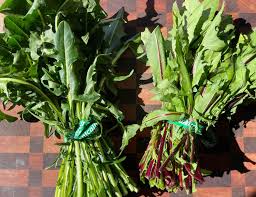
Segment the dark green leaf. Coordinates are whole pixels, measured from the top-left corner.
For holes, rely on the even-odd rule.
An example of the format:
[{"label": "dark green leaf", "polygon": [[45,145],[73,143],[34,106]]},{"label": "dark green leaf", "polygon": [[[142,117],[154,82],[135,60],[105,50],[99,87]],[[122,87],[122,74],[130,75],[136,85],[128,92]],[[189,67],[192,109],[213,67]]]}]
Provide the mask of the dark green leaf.
[{"label": "dark green leaf", "polygon": [[124,36],[125,35],[123,26],[124,22],[124,18],[123,20],[124,14],[124,9],[120,9],[122,10],[119,10],[115,17],[113,22],[111,22],[105,26],[103,27],[104,35],[104,39],[107,44],[107,47],[104,52],[107,53],[111,53],[114,51],[118,50],[121,46],[122,43],[121,40]]},{"label": "dark green leaf", "polygon": [[25,15],[29,9],[30,7],[29,3],[27,2],[29,1],[23,0],[5,0],[3,4],[2,4],[0,8],[0,12],[6,14]]}]

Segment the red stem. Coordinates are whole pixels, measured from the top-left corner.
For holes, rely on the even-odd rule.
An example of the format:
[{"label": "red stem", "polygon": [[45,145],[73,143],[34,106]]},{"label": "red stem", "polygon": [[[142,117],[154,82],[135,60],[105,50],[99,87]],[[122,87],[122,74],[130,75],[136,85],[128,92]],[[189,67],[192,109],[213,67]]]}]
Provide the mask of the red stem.
[{"label": "red stem", "polygon": [[162,137],[161,138],[159,150],[157,163],[156,170],[156,175],[159,179],[160,176],[160,173],[159,169],[161,165],[162,156],[163,154],[163,150],[166,138],[167,133],[168,123],[166,123],[164,128],[164,132]]},{"label": "red stem", "polygon": [[151,160],[150,164],[149,165],[147,170],[146,175],[145,177],[149,179],[151,178],[152,172],[154,161],[155,160]]},{"label": "red stem", "polygon": [[179,176],[179,180],[180,188],[183,188],[183,180],[182,173],[182,169],[180,169]]},{"label": "red stem", "polygon": [[172,134],[173,124],[171,124],[170,137],[170,151],[172,148]]},{"label": "red stem", "polygon": [[201,173],[201,171],[198,163],[195,173],[194,178],[200,182],[201,183],[205,182],[204,181],[204,179]]},{"label": "red stem", "polygon": [[187,139],[187,135],[184,135],[181,140],[179,144],[177,145],[173,151],[166,160],[160,168],[159,171],[162,172],[162,171],[166,166],[169,162],[172,157],[176,154],[182,145],[186,140]]}]

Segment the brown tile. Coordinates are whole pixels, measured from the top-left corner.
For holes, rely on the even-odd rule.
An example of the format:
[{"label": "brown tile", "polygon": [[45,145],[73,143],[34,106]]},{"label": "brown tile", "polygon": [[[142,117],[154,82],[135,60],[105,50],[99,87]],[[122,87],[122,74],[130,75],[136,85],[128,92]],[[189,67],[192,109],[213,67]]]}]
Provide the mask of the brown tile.
[{"label": "brown tile", "polygon": [[245,195],[245,191],[244,187],[233,187],[232,190],[232,197],[244,197]]},{"label": "brown tile", "polygon": [[256,171],[250,171],[246,173],[245,176],[245,180],[246,186],[256,186],[256,180],[255,182],[256,175]]},{"label": "brown tile", "polygon": [[45,197],[49,197],[54,196],[55,188],[51,187],[47,187],[49,188],[43,188],[42,191],[42,196]]},{"label": "brown tile", "polygon": [[[245,167],[249,170],[256,170],[256,165],[250,162],[244,162]],[[247,153],[245,154],[246,156],[247,157],[254,162],[256,162],[256,153]]]},{"label": "brown tile", "polygon": [[220,187],[218,188],[223,187],[230,187],[231,185],[231,175],[227,173],[225,173],[220,177],[212,177],[208,176],[204,178],[205,180],[206,181],[202,184],[198,184],[198,187],[203,188]]},{"label": "brown tile", "polygon": [[43,139],[45,139],[41,136],[31,136],[30,139],[30,152],[33,153],[39,153],[43,151]]},{"label": "brown tile", "polygon": [[147,1],[149,0],[139,0],[141,1],[136,1],[136,12],[139,13],[143,13],[144,14],[146,7]]},{"label": "brown tile", "polygon": [[[118,0],[113,0],[111,1],[112,2],[108,1],[108,8],[109,12],[107,13],[114,13],[118,11],[124,4],[124,1]],[[111,15],[113,14],[108,14]]]},{"label": "brown tile", "polygon": [[0,197],[28,197],[28,190],[27,188],[19,187],[0,187]]},{"label": "brown tile", "polygon": [[256,187],[245,187],[245,196],[248,197],[255,197],[256,193]]},{"label": "brown tile", "polygon": [[0,169],[15,169],[16,167],[16,154],[6,153],[1,153],[0,156]]},{"label": "brown tile", "polygon": [[13,187],[24,187],[28,186],[28,170],[0,170],[0,186]]},{"label": "brown tile", "polygon": [[247,153],[252,153],[256,152],[256,142],[255,144],[256,140],[256,137],[248,137],[244,138],[244,151]]},{"label": "brown tile", "polygon": [[235,12],[229,12],[231,13],[227,13],[230,14],[233,18],[234,20],[238,18],[239,18],[239,13]]},{"label": "brown tile", "polygon": [[237,171],[233,170],[232,172],[231,170],[231,184],[234,188],[235,187],[241,186],[241,187],[245,186],[245,175]]},{"label": "brown tile", "polygon": [[237,1],[231,0],[226,0],[225,8],[225,12],[237,12],[238,10],[238,8]]},{"label": "brown tile", "polygon": [[37,170],[42,169],[43,165],[43,154],[41,153],[35,154],[37,153],[32,153],[34,154],[30,154],[29,157],[29,168],[33,170]]},{"label": "brown tile", "polygon": [[145,112],[149,113],[155,110],[157,110],[161,108],[161,105],[147,105],[145,106],[141,106]]},{"label": "brown tile", "polygon": [[0,153],[28,153],[29,151],[29,146],[30,138],[28,137],[21,136],[17,137],[13,136],[0,136]]},{"label": "brown tile", "polygon": [[214,197],[212,196],[217,197],[232,197],[232,191],[231,187],[216,187],[214,188],[198,188],[196,193],[193,194],[193,197]]},{"label": "brown tile", "polygon": [[239,12],[251,13],[255,13],[256,11],[256,5],[254,0],[237,0],[237,5],[239,8]]},{"label": "brown tile", "polygon": [[107,8],[108,0],[101,0],[101,5],[104,10],[107,11]]},{"label": "brown tile", "polygon": [[45,153],[59,153],[60,148],[57,144],[56,146],[56,143],[59,143],[63,141],[53,136],[49,138],[45,138],[44,140],[43,151]]},{"label": "brown tile", "polygon": [[44,127],[42,123],[38,122],[39,123],[31,123],[30,126],[30,136],[43,136],[44,134]]},{"label": "brown tile", "polygon": [[28,162],[29,164],[28,157],[29,157],[27,153],[20,153],[22,154],[17,154],[15,157],[15,161],[16,169],[27,169],[28,167]]},{"label": "brown tile", "polygon": [[256,129],[253,127],[247,127],[243,129],[243,133],[244,137],[256,137]]},{"label": "brown tile", "polygon": [[141,89],[138,94],[139,99],[138,103],[140,104],[149,105],[159,105],[160,103],[159,101],[155,100],[153,100],[154,95],[150,90],[146,89]]},{"label": "brown tile", "polygon": [[170,194],[167,192],[163,192],[165,193],[161,194],[161,197],[170,197]]},{"label": "brown tile", "polygon": [[128,18],[127,16],[128,21],[136,20],[137,19],[137,15],[136,12],[129,12]]},{"label": "brown tile", "polygon": [[28,192],[29,194],[28,189],[29,188],[25,188],[21,187],[22,188],[14,188],[13,190],[14,194],[13,197],[28,197]]},{"label": "brown tile", "polygon": [[14,193],[13,188],[4,187],[0,187],[0,197],[13,197],[14,195]]},{"label": "brown tile", "polygon": [[43,170],[42,173],[42,186],[45,187],[55,187],[57,181],[58,171],[59,170]]},{"label": "brown tile", "polygon": [[166,0],[155,0],[154,4],[155,2],[155,8],[159,14],[160,11],[161,12],[165,12],[166,10]]},{"label": "brown tile", "polygon": [[252,120],[246,123],[246,128],[252,128],[256,129],[256,120]]},{"label": "brown tile", "polygon": [[176,193],[172,193],[171,192],[170,197],[186,197],[184,196],[188,197],[192,197],[192,195],[191,194],[187,194],[183,189],[183,191],[179,191]]},{"label": "brown tile", "polygon": [[29,187],[29,196],[27,197],[43,197],[42,194],[42,188],[38,187]]},{"label": "brown tile", "polygon": [[167,14],[166,17],[166,27],[168,28],[168,32],[171,28],[171,24],[174,23],[172,21],[173,19],[171,14]]},{"label": "brown tile", "polygon": [[[45,169],[53,165],[54,162],[56,161],[58,154],[48,153],[46,154],[44,154],[43,157],[43,168]],[[51,168],[53,169],[56,167]]]},{"label": "brown tile", "polygon": [[12,123],[8,123],[7,121],[1,121],[0,124],[0,136],[29,136],[29,128],[30,124],[20,120],[17,121]]},{"label": "brown tile", "polygon": [[28,168],[28,154],[12,153],[0,153],[0,169],[24,169]]},{"label": "brown tile", "polygon": [[128,13],[133,12],[137,11],[136,10],[136,1],[138,0],[130,0],[128,1],[123,1],[125,2],[121,5],[119,6],[124,6],[126,10]]},{"label": "brown tile", "polygon": [[37,187],[41,186],[42,180],[42,171],[38,170],[30,170],[29,173],[29,184],[30,188],[31,186],[33,187]]}]

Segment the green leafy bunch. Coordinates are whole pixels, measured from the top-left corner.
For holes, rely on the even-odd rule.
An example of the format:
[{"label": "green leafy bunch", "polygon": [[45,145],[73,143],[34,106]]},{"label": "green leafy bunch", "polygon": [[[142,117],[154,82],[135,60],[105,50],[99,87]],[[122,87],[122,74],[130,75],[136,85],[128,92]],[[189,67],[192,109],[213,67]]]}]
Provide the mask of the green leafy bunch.
[{"label": "green leafy bunch", "polygon": [[[124,43],[122,39],[125,35],[123,29],[123,17],[124,11],[120,10],[113,18],[106,19],[107,15],[100,6],[98,1],[92,0],[58,0],[54,1],[46,0],[39,0],[31,1],[23,0],[19,1],[7,0],[1,5],[0,11],[6,15],[4,19],[5,32],[0,35],[0,86],[1,91],[0,96],[5,106],[9,102],[13,103],[13,106],[20,105],[24,107],[24,111],[20,112],[22,118],[28,121],[36,119],[40,120],[45,124],[47,137],[54,130],[64,135],[67,130],[74,129],[81,119],[88,119],[89,115],[93,115],[99,122],[103,119],[110,115],[120,122],[123,118],[122,114],[115,105],[108,100],[111,94],[116,95],[116,90],[114,86],[114,82],[124,80],[130,76],[132,72],[127,76],[119,76],[116,72],[116,64],[118,59],[128,46],[128,42]],[[16,119],[1,113],[1,119],[6,119],[12,121]]]},{"label": "green leafy bunch", "polygon": [[[0,98],[3,102],[4,108],[9,103],[13,103],[9,110],[18,105],[24,107],[19,113],[22,119],[28,121],[41,121],[45,127],[45,136],[49,137],[54,134],[58,137],[64,137],[64,143],[60,143],[61,148],[55,166],[61,163],[54,197],[77,197],[92,196],[99,197],[116,196],[121,197],[127,195],[129,191],[138,192],[134,183],[122,167],[121,163],[124,159],[116,156],[109,138],[107,134],[111,131],[118,130],[125,133],[133,127],[125,128],[122,122],[124,116],[115,104],[117,92],[115,86],[116,82],[125,80],[132,75],[133,70],[126,76],[118,75],[117,70],[117,61],[129,46],[130,40],[125,40],[125,34],[123,29],[124,21],[124,9],[122,9],[111,18],[107,18],[107,15],[101,7],[98,0],[7,0],[0,6],[0,12],[5,14],[4,21],[5,32],[0,34]],[[16,121],[16,118],[0,112],[0,120]]]},{"label": "green leafy bunch", "polygon": [[146,126],[151,128],[151,139],[139,165],[141,180],[148,179],[150,186],[155,186],[161,189],[166,189],[170,192],[174,192],[184,188],[188,193],[196,190],[195,186],[196,182],[203,182],[204,171],[200,169],[197,154],[199,141],[209,127],[216,124],[221,114],[230,117],[236,110],[237,106],[248,98],[255,99],[256,81],[256,31],[252,30],[247,34],[240,33],[234,25],[232,17],[224,14],[224,3],[219,9],[219,0],[184,0],[182,6],[178,7],[177,3],[173,3],[173,26],[165,40],[158,26],[152,33],[147,28],[141,35],[143,46],[137,48],[138,57],[142,58],[141,51],[147,58],[147,64],[151,67],[154,85],[154,98],[162,103],[161,109],[150,112],[143,120],[140,128],[141,132]]},{"label": "green leafy bunch", "polygon": [[147,30],[143,32],[141,38],[144,44],[149,64],[152,70],[155,87],[153,91],[155,94],[155,99],[160,100],[163,104],[162,110],[184,113],[195,119],[208,125],[212,125],[217,121],[220,114],[228,112],[234,113],[237,106],[246,98],[255,96],[255,84],[256,70],[255,63],[256,47],[255,43],[256,37],[256,32],[252,31],[248,35],[238,33],[235,27],[231,16],[223,14],[224,8],[224,3],[218,11],[219,0],[205,0],[201,2],[197,0],[185,0],[182,7],[180,9],[175,2],[173,6],[173,26],[169,34],[167,39],[164,39],[158,26],[152,33]]}]

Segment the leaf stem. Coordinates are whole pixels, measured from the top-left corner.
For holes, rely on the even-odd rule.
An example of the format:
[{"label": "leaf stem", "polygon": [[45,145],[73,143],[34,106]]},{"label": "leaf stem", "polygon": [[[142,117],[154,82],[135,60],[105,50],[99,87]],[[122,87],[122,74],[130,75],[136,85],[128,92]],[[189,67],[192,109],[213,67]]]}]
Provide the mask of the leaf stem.
[{"label": "leaf stem", "polygon": [[85,196],[83,194],[83,179],[82,166],[81,157],[80,146],[78,141],[74,141],[75,147],[76,164],[77,174],[76,176],[77,180],[77,197],[81,197]]}]

